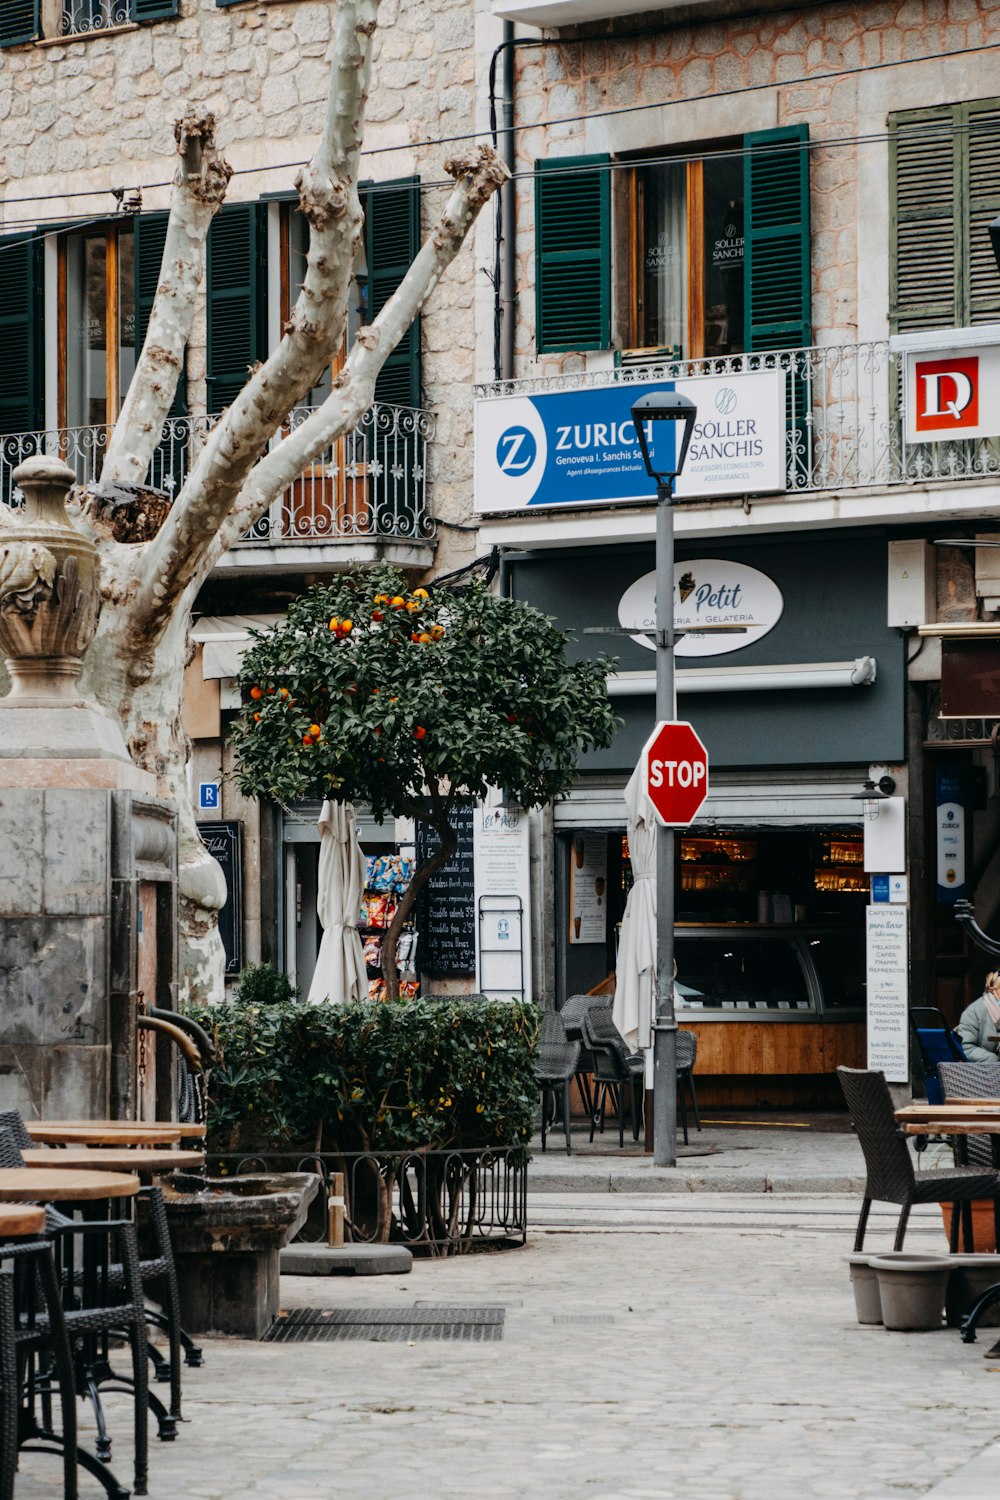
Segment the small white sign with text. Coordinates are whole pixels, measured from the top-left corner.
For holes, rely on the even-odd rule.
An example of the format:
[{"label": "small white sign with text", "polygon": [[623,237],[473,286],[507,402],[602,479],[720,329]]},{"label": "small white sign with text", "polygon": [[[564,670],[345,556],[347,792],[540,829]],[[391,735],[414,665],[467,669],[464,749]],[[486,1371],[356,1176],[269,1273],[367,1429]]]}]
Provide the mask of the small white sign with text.
[{"label": "small white sign with text", "polygon": [[888,904],[868,905],[866,921],[867,1017],[867,1067],[883,1072],[888,1082],[904,1083],[909,1076],[907,932],[907,910],[904,905]]}]

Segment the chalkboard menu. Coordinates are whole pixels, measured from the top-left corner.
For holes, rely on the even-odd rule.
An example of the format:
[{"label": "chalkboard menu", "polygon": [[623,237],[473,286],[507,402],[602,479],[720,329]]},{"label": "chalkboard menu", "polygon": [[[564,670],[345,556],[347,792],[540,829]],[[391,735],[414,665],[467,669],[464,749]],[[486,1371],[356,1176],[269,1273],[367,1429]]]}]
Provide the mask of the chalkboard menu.
[{"label": "chalkboard menu", "polygon": [[[451,859],[433,875],[418,899],[417,925],[419,934],[418,960],[421,971],[442,977],[475,975],[476,969],[474,855],[474,802],[469,801],[454,808],[451,817],[458,836],[457,850]],[[418,867],[438,849],[440,843],[436,832],[418,820],[416,831],[416,862]]]},{"label": "chalkboard menu", "polygon": [[198,825],[199,832],[208,851],[220,865],[226,880],[227,900],[218,915],[218,924],[226,956],[225,972],[227,976],[238,975],[242,969],[242,861],[241,852],[242,824],[236,820],[211,823],[201,821]]}]

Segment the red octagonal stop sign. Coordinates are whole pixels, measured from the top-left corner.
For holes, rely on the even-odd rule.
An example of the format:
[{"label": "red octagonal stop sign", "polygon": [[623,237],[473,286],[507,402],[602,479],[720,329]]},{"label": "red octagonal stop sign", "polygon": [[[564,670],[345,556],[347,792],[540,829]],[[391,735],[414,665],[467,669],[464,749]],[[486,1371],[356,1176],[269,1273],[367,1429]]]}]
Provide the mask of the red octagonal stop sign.
[{"label": "red octagonal stop sign", "polygon": [[689,722],[660,721],[644,747],[642,759],[644,784],[660,823],[665,826],[686,826],[694,821],[708,793],[708,752]]}]

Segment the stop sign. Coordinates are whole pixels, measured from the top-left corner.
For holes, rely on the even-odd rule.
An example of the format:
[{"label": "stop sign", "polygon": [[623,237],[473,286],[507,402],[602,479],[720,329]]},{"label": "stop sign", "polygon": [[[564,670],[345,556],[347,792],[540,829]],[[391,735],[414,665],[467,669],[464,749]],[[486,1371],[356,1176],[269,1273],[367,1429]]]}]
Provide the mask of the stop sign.
[{"label": "stop sign", "polygon": [[708,753],[689,722],[660,721],[644,747],[642,759],[644,785],[660,823],[665,826],[686,826],[694,821],[708,793]]}]

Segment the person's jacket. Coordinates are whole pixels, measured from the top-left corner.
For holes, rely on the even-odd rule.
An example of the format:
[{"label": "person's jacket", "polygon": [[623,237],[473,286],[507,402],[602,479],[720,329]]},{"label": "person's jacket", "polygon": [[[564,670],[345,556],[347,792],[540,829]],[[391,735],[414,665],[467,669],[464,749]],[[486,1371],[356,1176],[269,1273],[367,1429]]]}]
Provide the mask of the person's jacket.
[{"label": "person's jacket", "polygon": [[998,1053],[998,1041],[989,1039],[1000,1035],[1000,1024],[988,1014],[985,994],[971,1004],[963,1013],[955,1029],[962,1042],[966,1057],[969,1061],[993,1063],[1000,1067],[1000,1057]]}]

